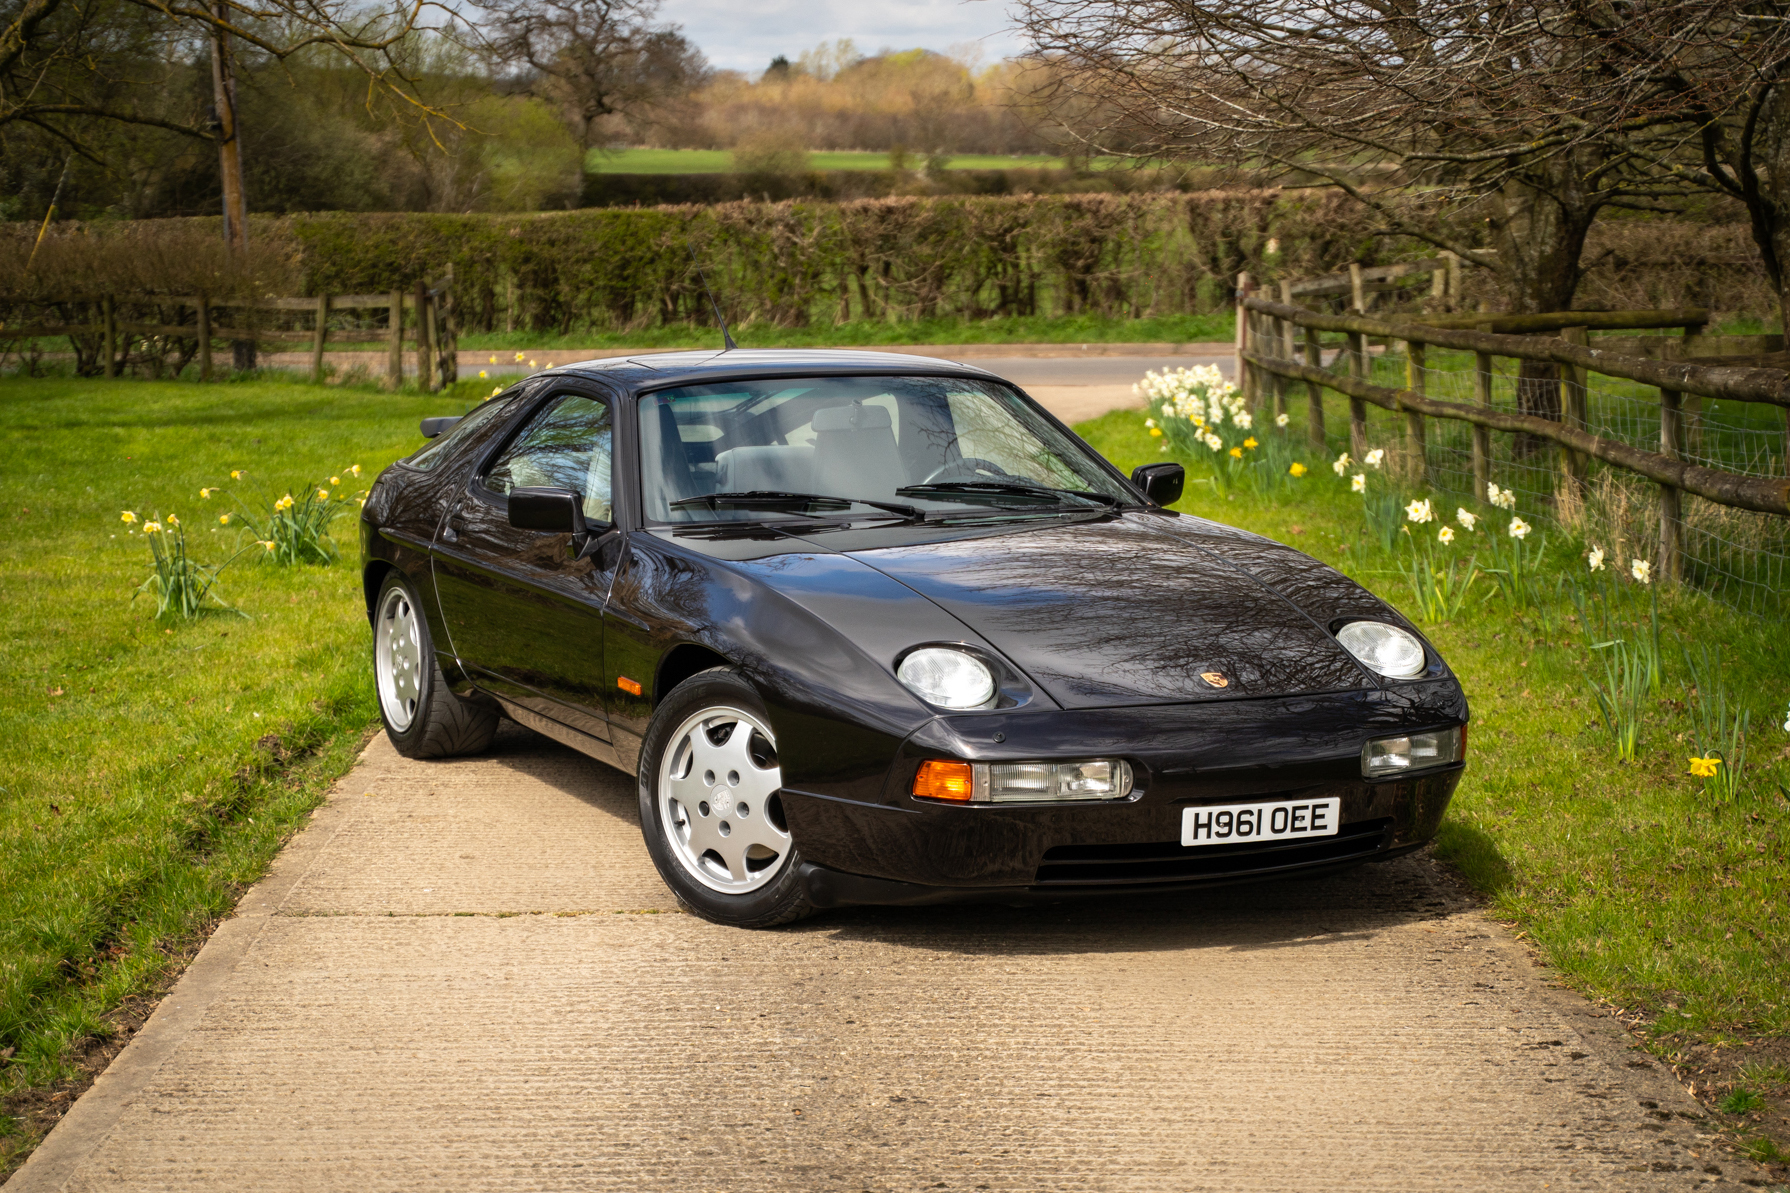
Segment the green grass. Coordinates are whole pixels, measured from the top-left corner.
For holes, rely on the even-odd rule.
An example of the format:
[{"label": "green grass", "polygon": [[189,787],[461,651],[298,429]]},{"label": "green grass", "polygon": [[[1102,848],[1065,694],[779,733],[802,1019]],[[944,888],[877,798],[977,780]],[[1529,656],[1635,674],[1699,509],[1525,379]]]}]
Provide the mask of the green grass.
[{"label": "green grass", "polygon": [[[591,173],[669,174],[728,173],[734,170],[732,151],[712,150],[629,148],[615,151],[594,149],[586,157],[586,170]],[[1064,159],[1045,155],[1019,155],[967,154],[951,156],[948,168],[986,170],[1021,168],[1034,169],[1065,169]],[[877,171],[891,168],[888,153],[844,151],[812,151],[808,158],[812,171]],[[923,164],[923,157],[911,156],[913,167]],[[1098,159],[1097,164],[1116,162],[1120,159]]]},{"label": "green grass", "polygon": [[[1638,762],[1617,764],[1584,678],[1591,665],[1560,600],[1548,607],[1554,631],[1505,609],[1486,588],[1451,622],[1425,627],[1461,678],[1471,705],[1470,766],[1442,830],[1437,846],[1577,989],[1647,1015],[1660,1047],[1790,1034],[1790,915],[1783,876],[1790,846],[1789,737],[1782,728],[1790,695],[1790,635],[1783,621],[1740,614],[1694,591],[1665,591],[1661,604],[1668,667],[1662,697],[1648,700]],[[1332,563],[1403,609],[1411,598],[1394,560],[1365,538],[1360,501],[1314,452],[1295,498],[1282,503],[1241,495],[1222,500],[1208,485],[1193,483],[1178,508],[1258,531]],[[1691,696],[1675,640],[1721,647],[1730,691],[1753,713],[1749,747],[1752,769],[1735,804],[1714,804],[1688,773]],[[1078,429],[1121,467],[1171,458],[1144,430],[1142,413],[1116,411]],[[1576,546],[1556,536],[1549,566],[1559,574],[1579,574],[1585,566]],[[1327,427],[1346,428],[1346,406],[1336,401],[1327,411]],[[1190,478],[1211,475],[1205,461],[1189,458]],[[1298,416],[1288,432],[1304,439]]]},{"label": "green grass", "polygon": [[[0,1054],[0,1095],[62,1079],[77,1042],[110,1034],[106,1016],[124,997],[153,985],[173,947],[227,911],[334,779],[351,765],[365,729],[375,720],[351,512],[335,528],[345,558],[331,567],[236,566],[224,572],[218,594],[247,617],[222,612],[178,625],[153,622],[154,603],[129,598],[149,569],[150,551],[119,520],[120,511],[181,516],[202,559],[221,560],[233,535],[209,530],[224,505],[196,494],[238,468],[284,490],[361,463],[365,479],[418,443],[417,418],[465,409],[466,397],[257,382],[211,385],[56,378],[0,381],[0,507],[8,530],[0,545],[0,715],[9,730],[0,740]],[[0,1118],[0,1173],[25,1142]]]},{"label": "green grass", "polygon": [[[1131,320],[1088,315],[1060,316],[1020,316],[979,319],[946,317],[900,322],[866,321],[787,328],[748,322],[732,328],[736,342],[744,348],[773,348],[953,344],[1228,342],[1233,338],[1234,318],[1229,311],[1199,315],[1165,315]],[[680,348],[719,348],[719,329],[686,325],[665,325],[626,332],[598,331],[574,332],[564,336],[522,332],[467,333],[460,336],[463,349],[495,352],[537,349]]]}]

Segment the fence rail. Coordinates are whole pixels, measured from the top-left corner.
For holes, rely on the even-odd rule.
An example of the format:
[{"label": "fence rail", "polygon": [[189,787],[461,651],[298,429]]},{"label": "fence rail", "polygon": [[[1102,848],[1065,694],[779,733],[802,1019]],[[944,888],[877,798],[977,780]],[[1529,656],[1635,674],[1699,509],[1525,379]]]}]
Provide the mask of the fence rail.
[{"label": "fence rail", "polygon": [[[131,338],[159,338],[194,342],[202,381],[212,380],[214,341],[249,345],[246,355],[252,360],[260,343],[307,344],[312,348],[311,371],[314,381],[324,380],[324,353],[329,343],[386,343],[386,380],[393,389],[402,384],[405,343],[413,345],[419,381],[430,390],[457,381],[458,321],[454,310],[451,268],[440,282],[418,284],[413,292],[292,297],[217,298],[206,295],[89,295],[40,300],[33,305],[43,308],[96,307],[98,317],[87,323],[43,323],[0,329],[0,341],[69,337],[80,354],[82,338],[98,341],[104,376],[115,377],[129,359]],[[331,328],[331,313],[370,310],[387,312],[385,329]],[[174,309],[177,321],[190,311],[194,321],[170,323],[119,320],[118,307]],[[286,329],[264,326],[254,317],[256,312],[310,313],[310,329]],[[248,314],[246,323],[219,324],[214,316],[221,310]]]},{"label": "fence rail", "polygon": [[[1662,575],[1677,580],[1685,575],[1684,495],[1770,519],[1777,542],[1790,526],[1790,399],[1790,371],[1727,359],[1699,363],[1694,356],[1760,354],[1781,349],[1782,337],[1716,337],[1701,335],[1708,313],[1696,309],[1643,312],[1566,312],[1537,316],[1376,317],[1313,311],[1288,301],[1301,284],[1282,282],[1280,303],[1249,293],[1247,277],[1240,280],[1238,347],[1239,381],[1252,403],[1285,409],[1288,382],[1304,382],[1309,400],[1308,429],[1315,446],[1325,445],[1323,393],[1334,392],[1350,400],[1349,448],[1359,459],[1367,452],[1367,407],[1372,406],[1403,417],[1403,443],[1393,458],[1410,481],[1430,484],[1433,468],[1428,419],[1465,426],[1471,431],[1471,481],[1477,500],[1485,500],[1494,460],[1494,431],[1555,444],[1553,493],[1537,495],[1559,514],[1583,500],[1591,460],[1657,486],[1657,563]],[[1699,443],[1705,427],[1702,401],[1763,404],[1783,410],[1782,453],[1767,447],[1760,467],[1758,415],[1743,429],[1755,447],[1738,461],[1687,458],[1687,447]],[[1520,378],[1515,386],[1559,386],[1555,410],[1498,408],[1492,397],[1498,357],[1555,367],[1560,377]],[[1447,400],[1427,393],[1426,378],[1444,376],[1464,386],[1465,375],[1431,369],[1425,356],[1430,347],[1472,354],[1471,401]],[[1642,439],[1632,413],[1634,386],[1655,390],[1656,443]],[[1386,341],[1379,368],[1383,372],[1400,344],[1404,361],[1403,385],[1377,383],[1370,339]],[[1588,337],[1592,329],[1683,328],[1681,337]],[[1622,402],[1626,420],[1620,429],[1587,405],[1594,388],[1601,406]],[[1591,374],[1634,384],[1618,396],[1590,384]],[[1631,349],[1643,338],[1669,345],[1644,355]],[[1506,458],[1533,471],[1534,464],[1513,447]],[[1498,330],[1469,330],[1458,325],[1468,321]],[[1342,341],[1325,344],[1324,333],[1341,333]],[[1340,349],[1326,368],[1325,348]]]}]

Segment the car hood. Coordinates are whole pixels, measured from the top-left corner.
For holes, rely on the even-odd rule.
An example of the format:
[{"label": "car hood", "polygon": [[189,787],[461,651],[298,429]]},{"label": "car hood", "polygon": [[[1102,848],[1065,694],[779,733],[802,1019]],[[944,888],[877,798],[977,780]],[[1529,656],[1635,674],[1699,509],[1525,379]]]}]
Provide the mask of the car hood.
[{"label": "car hood", "polygon": [[[1193,519],[1169,527],[1158,517],[1129,515],[992,536],[851,551],[851,556],[930,599],[998,649],[1066,708],[1083,708],[1309,694],[1375,687],[1374,681],[1341,647],[1310,611],[1283,594],[1298,573],[1306,591],[1359,593],[1358,605],[1384,606],[1333,569],[1276,543]],[[1256,558],[1272,562],[1266,569],[1251,568]]]}]

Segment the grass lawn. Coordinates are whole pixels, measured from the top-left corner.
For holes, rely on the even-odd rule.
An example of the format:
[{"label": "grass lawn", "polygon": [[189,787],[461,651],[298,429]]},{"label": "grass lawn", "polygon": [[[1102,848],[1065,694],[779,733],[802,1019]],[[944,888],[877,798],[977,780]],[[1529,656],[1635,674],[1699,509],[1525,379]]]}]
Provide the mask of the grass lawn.
[{"label": "grass lawn", "polygon": [[[0,381],[0,493],[10,533],[0,545],[1,663],[14,680],[0,696],[10,733],[0,743],[0,1055],[0,1096],[64,1080],[81,1042],[105,1035],[124,1000],[154,986],[178,950],[229,908],[351,758],[376,718],[349,520],[340,525],[345,560],[329,567],[238,566],[224,573],[220,594],[246,616],[218,614],[167,631],[129,594],[146,573],[147,549],[119,523],[119,510],[179,515],[214,558],[231,532],[207,529],[226,505],[196,495],[238,467],[280,493],[362,464],[364,481],[415,444],[418,417],[460,410],[482,385],[438,396],[260,381],[212,385],[59,379]],[[1790,639],[1781,622],[1741,616],[1692,593],[1666,592],[1660,608],[1668,637],[1721,646],[1730,693],[1753,710],[1748,781],[1734,804],[1714,803],[1686,773],[1692,692],[1671,650],[1664,694],[1648,703],[1638,762],[1618,763],[1584,682],[1590,663],[1560,608],[1551,634],[1492,599],[1428,630],[1462,677],[1474,710],[1469,767],[1437,846],[1574,987],[1623,1009],[1716,1107],[1742,1089],[1764,1100],[1756,1110],[1718,1116],[1741,1142],[1783,1134],[1782,1106],[1790,1099],[1790,908],[1785,907],[1790,737],[1780,728],[1790,694]],[[1219,495],[1196,458],[1183,508],[1265,533],[1335,564],[1405,608],[1412,604],[1392,558],[1366,543],[1359,502],[1316,456],[1288,496]],[[1137,412],[1114,412],[1080,429],[1122,468],[1167,458]],[[0,1118],[0,1173],[32,1140]],[[1583,568],[1582,556],[1562,541],[1550,567]],[[1346,426],[1340,402],[1329,425]]]},{"label": "grass lawn", "polygon": [[[591,150],[586,159],[586,170],[591,173],[673,174],[712,173],[731,173],[734,168],[731,150],[711,150],[628,148],[617,151]],[[1015,155],[969,154],[951,156],[948,168],[987,170],[1016,168],[1059,169],[1066,167],[1062,159],[1044,155]],[[812,151],[809,156],[810,168],[815,171],[886,170],[890,168],[889,154],[879,152],[832,151]],[[1116,162],[1121,159],[1096,159],[1097,166],[1106,161]],[[915,156],[913,161],[916,166],[924,160]]]},{"label": "grass lawn", "polygon": [[[901,322],[863,321],[790,328],[750,322],[731,328],[738,345],[747,348],[957,344],[1183,343],[1232,341],[1235,317],[1229,311],[1199,315],[1167,315],[1133,319],[1092,316],[1021,316],[980,319],[945,317]],[[625,332],[574,332],[564,336],[527,332],[466,333],[461,336],[462,349],[495,351],[566,348],[719,348],[718,328],[670,325]]]},{"label": "grass lawn", "polygon": [[[154,986],[173,952],[231,907],[336,776],[346,771],[376,714],[359,596],[354,519],[345,514],[336,526],[345,560],[333,566],[287,568],[242,563],[224,572],[219,594],[247,617],[221,613],[168,628],[152,621],[153,603],[130,595],[147,573],[147,545],[120,522],[120,510],[181,516],[202,559],[219,560],[235,535],[209,529],[229,506],[221,493],[204,502],[196,492],[240,469],[281,493],[361,464],[364,481],[418,443],[417,418],[465,409],[467,398],[267,382],[211,385],[55,378],[0,380],[0,505],[8,532],[0,541],[0,669],[10,677],[0,697],[0,903],[0,1100],[68,1077],[75,1045],[111,1033],[110,1017],[128,996]],[[30,1137],[0,1112],[0,1175]]]}]

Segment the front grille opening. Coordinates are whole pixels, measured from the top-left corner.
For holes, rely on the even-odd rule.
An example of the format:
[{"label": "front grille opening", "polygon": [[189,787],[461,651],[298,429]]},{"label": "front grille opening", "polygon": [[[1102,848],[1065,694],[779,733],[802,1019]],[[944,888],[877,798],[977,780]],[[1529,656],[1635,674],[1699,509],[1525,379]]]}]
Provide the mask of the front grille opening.
[{"label": "front grille opening", "polygon": [[1250,874],[1261,874],[1371,855],[1386,846],[1391,818],[1345,824],[1336,836],[1316,839],[1216,846],[1184,847],[1177,842],[1058,846],[1047,851],[1035,876],[1034,885],[1085,886],[1163,883]]}]

